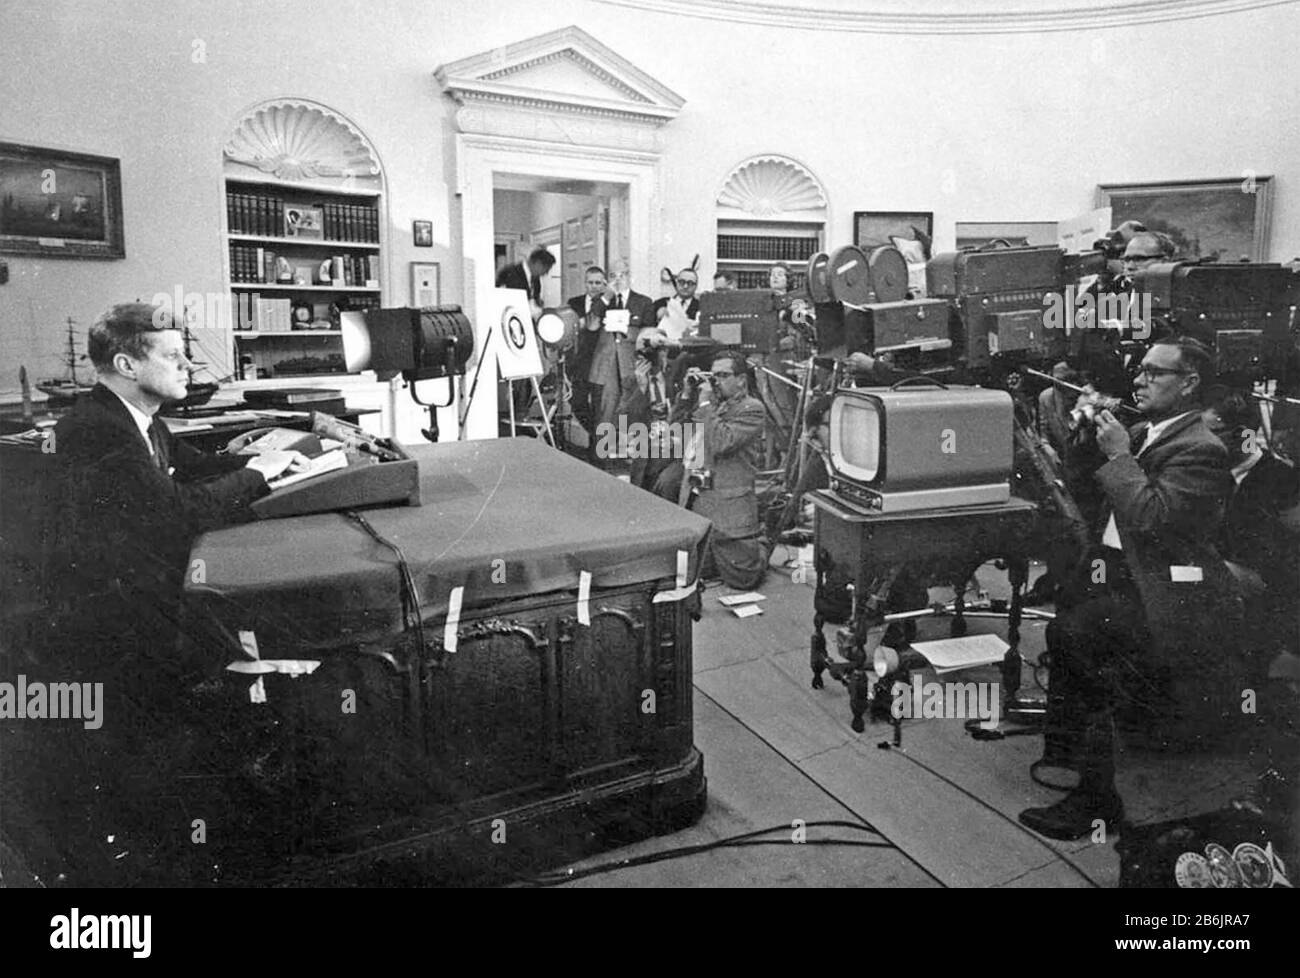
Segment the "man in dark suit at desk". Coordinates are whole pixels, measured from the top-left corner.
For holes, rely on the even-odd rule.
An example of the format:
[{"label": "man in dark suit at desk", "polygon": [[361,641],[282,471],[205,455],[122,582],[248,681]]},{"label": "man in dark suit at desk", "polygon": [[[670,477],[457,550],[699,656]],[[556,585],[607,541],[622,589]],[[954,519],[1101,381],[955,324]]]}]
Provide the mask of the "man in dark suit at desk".
[{"label": "man in dark suit at desk", "polygon": [[183,398],[187,394],[188,367],[182,335],[166,309],[143,303],[117,304],[90,329],[88,347],[99,381],[57,425],[53,439],[63,487],[58,552],[58,599],[69,605],[64,621],[80,640],[73,646],[90,657],[89,667],[119,675],[124,658],[172,669],[166,658],[177,635],[175,625],[191,542],[204,531],[249,518],[248,504],[268,492],[267,480],[302,461],[298,453],[270,453],[259,456],[220,457],[205,454],[175,439],[156,413],[165,402]]},{"label": "man in dark suit at desk", "polygon": [[[1240,595],[1216,547],[1232,485],[1224,448],[1202,422],[1199,405],[1202,378],[1211,376],[1211,358],[1205,347],[1194,340],[1179,338],[1156,342],[1146,354],[1134,384],[1136,406],[1147,420],[1128,430],[1108,410],[1099,413],[1094,437],[1071,445],[1071,452],[1090,457],[1092,476],[1104,495],[1097,540],[1076,581],[1066,582],[1048,643],[1053,653],[1052,687],[1059,695],[1059,715],[1049,707],[1049,732],[1074,747],[1080,784],[1056,805],[1021,811],[1019,821],[1045,836],[1070,841],[1095,830],[1094,820],[1101,818],[1112,832],[1123,814],[1115,785],[1111,721],[1116,716],[1138,721],[1146,734],[1163,742],[1196,703],[1178,691],[1188,680],[1215,675],[1224,665],[1225,644],[1240,618]],[[1195,720],[1207,723],[1211,718],[1202,712]]]},{"label": "man in dark suit at desk", "polygon": [[[635,379],[634,353],[640,329],[656,324],[652,300],[647,296],[632,291],[630,284],[630,270],[627,260],[620,260],[612,266],[612,279],[599,301],[600,315],[591,317],[587,327],[598,336],[592,356],[589,383],[599,386],[599,409],[596,421],[596,437],[600,436],[601,425],[608,424],[617,429],[618,407],[622,395],[624,379]],[[607,315],[612,311],[626,314],[626,333],[612,329],[614,317]]]}]

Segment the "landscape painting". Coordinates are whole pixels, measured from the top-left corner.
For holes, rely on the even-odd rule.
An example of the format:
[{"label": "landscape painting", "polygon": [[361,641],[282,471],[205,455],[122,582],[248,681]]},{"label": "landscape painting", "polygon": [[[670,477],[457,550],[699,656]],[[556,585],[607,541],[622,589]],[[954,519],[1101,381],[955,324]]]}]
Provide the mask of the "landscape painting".
[{"label": "landscape painting", "polygon": [[1142,221],[1149,230],[1165,233],[1174,240],[1179,258],[1235,262],[1244,259],[1258,262],[1267,260],[1268,230],[1271,199],[1272,177],[1248,174],[1240,178],[1126,185],[1114,184],[1098,186],[1097,207],[1112,207],[1112,222],[1117,228],[1124,220]]}]

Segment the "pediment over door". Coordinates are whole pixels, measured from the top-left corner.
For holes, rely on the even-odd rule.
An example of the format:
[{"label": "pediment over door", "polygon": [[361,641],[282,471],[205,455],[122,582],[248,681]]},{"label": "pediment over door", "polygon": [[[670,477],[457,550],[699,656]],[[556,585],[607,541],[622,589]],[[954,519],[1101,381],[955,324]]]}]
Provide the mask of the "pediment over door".
[{"label": "pediment over door", "polygon": [[672,90],[577,27],[573,26],[443,65],[434,72],[440,87],[459,104],[456,120],[462,133],[506,136],[558,143],[658,151],[661,126],[677,116],[685,101]]}]

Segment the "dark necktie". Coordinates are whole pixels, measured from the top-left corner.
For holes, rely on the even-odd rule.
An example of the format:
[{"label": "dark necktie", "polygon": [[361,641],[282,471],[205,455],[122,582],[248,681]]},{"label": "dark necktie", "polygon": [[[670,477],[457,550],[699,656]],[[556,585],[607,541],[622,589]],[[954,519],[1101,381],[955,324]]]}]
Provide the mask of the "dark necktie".
[{"label": "dark necktie", "polygon": [[1151,426],[1147,423],[1143,423],[1138,430],[1132,433],[1131,438],[1131,453],[1135,456],[1140,452],[1147,442]]},{"label": "dark necktie", "polygon": [[611,308],[616,309],[623,309],[623,302],[621,294],[616,294],[613,301]]},{"label": "dark necktie", "polygon": [[163,439],[159,430],[158,422],[150,424],[149,433],[149,439],[154,451],[154,461],[159,470],[166,474],[169,468]]}]

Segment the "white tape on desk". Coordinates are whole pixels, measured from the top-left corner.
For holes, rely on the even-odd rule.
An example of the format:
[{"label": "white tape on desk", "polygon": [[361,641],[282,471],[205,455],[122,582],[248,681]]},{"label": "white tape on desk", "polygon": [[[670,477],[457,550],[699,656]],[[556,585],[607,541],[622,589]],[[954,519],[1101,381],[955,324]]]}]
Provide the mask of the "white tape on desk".
[{"label": "white tape on desk", "polygon": [[250,701],[256,704],[260,703],[262,704],[267,703],[263,676],[259,676],[255,682],[249,687]]},{"label": "white tape on desk", "polygon": [[444,648],[449,653],[457,652],[458,630],[463,598],[464,586],[453,588],[450,595],[448,613],[444,635]]},{"label": "white tape on desk", "polygon": [[585,570],[580,572],[577,609],[579,625],[590,626],[590,601],[591,573]]},{"label": "white tape on desk", "polygon": [[678,589],[686,587],[688,580],[687,576],[689,567],[689,552],[682,550],[677,550],[677,559],[676,586]]},{"label": "white tape on desk", "polygon": [[253,659],[259,659],[260,657],[255,632],[251,630],[239,630],[238,635],[242,650]]}]

